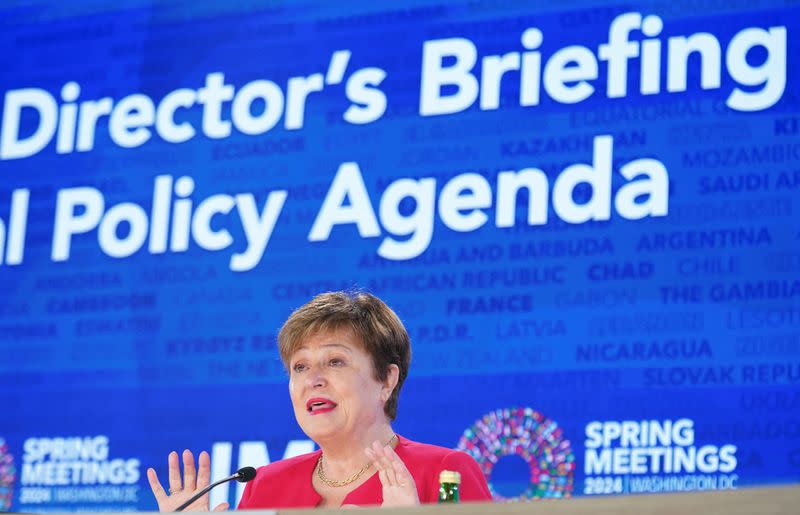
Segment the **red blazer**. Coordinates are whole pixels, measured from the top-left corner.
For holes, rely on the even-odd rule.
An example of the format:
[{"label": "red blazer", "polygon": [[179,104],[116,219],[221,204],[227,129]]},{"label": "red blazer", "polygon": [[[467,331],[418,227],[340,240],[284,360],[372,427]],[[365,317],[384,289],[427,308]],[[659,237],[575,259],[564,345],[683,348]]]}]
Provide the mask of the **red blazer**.
[{"label": "red blazer", "polygon": [[[398,435],[398,444],[395,450],[414,478],[421,503],[434,503],[438,501],[439,473],[443,470],[453,470],[461,473],[460,501],[490,501],[491,497],[485,478],[474,459],[465,453],[441,447],[411,441]],[[247,484],[237,509],[290,508],[306,508],[318,506],[322,499],[312,486],[312,474],[322,451],[318,451],[275,462],[258,469],[256,477]],[[382,505],[382,487],[377,472],[365,482],[347,495],[342,504],[366,505]]]}]

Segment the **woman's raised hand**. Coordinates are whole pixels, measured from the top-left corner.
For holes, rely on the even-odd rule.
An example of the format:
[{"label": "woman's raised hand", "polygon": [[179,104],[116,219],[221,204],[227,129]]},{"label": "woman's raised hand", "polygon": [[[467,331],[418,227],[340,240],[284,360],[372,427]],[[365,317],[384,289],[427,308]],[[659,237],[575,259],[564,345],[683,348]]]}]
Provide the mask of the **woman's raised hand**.
[{"label": "woman's raised hand", "polygon": [[[173,512],[196,493],[208,485],[210,480],[210,459],[208,453],[204,451],[200,453],[198,468],[196,469],[193,455],[189,450],[185,450],[182,454],[184,474],[182,481],[178,454],[174,451],[169,454],[168,461],[169,495],[163,488],[153,468],[148,468],[147,475],[150,486],[157,501],[160,512]],[[209,496],[207,493],[182,511],[209,511]],[[229,507],[228,503],[222,503],[215,507],[213,511],[224,511]]]},{"label": "woman's raised hand", "polygon": [[403,462],[389,445],[382,445],[379,441],[374,441],[371,448],[365,449],[365,453],[377,470],[382,484],[383,502],[382,507],[409,506],[420,504],[415,481]]}]

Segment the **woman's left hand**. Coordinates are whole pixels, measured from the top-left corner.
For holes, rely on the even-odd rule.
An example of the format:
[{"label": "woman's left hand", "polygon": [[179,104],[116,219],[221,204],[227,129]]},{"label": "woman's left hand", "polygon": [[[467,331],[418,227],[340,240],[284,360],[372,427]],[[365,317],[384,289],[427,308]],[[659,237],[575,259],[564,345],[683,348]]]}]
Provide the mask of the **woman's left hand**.
[{"label": "woman's left hand", "polygon": [[380,442],[374,441],[371,448],[365,449],[365,453],[379,473],[379,477],[382,484],[383,507],[411,506],[420,504],[415,481],[403,462],[389,445],[384,446]]}]

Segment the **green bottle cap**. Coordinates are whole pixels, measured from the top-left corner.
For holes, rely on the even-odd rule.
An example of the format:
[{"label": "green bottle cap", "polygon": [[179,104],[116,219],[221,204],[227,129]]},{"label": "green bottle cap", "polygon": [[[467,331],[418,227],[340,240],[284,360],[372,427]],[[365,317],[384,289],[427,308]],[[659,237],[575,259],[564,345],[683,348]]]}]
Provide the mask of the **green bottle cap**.
[{"label": "green bottle cap", "polygon": [[460,484],[461,480],[460,472],[455,471],[443,470],[440,474],[439,479],[440,483]]}]

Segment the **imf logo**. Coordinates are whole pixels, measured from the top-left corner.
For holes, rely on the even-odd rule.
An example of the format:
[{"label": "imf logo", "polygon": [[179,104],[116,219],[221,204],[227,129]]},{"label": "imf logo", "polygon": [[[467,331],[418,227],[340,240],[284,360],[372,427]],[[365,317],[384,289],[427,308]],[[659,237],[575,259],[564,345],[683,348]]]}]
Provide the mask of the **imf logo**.
[{"label": "imf logo", "polygon": [[13,457],[8,450],[8,446],[3,438],[0,436],[0,511],[9,511],[12,503],[13,486],[16,479],[16,470],[14,464]]},{"label": "imf logo", "polygon": [[556,422],[529,407],[512,407],[493,411],[485,415],[466,430],[459,441],[457,449],[471,455],[478,463],[486,478],[495,501],[522,501],[534,498],[567,498],[572,496],[574,485],[575,458],[571,445]]}]

